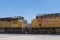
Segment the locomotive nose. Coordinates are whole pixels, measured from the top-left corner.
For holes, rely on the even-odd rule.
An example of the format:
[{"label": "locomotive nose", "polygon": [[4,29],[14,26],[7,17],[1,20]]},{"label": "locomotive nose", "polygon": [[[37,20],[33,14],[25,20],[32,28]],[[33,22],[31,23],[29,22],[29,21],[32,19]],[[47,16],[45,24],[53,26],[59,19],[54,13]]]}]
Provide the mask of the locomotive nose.
[{"label": "locomotive nose", "polygon": [[36,20],[39,22],[43,22],[41,21],[44,19],[40,18]]}]

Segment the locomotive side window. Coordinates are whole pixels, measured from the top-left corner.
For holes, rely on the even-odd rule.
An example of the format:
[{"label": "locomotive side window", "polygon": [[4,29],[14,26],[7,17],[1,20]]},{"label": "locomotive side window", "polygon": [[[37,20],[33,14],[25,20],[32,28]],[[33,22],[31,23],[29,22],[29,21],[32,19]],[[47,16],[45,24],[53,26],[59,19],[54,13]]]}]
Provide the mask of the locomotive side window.
[{"label": "locomotive side window", "polygon": [[18,20],[24,20],[24,17],[19,17]]},{"label": "locomotive side window", "polygon": [[9,22],[11,22],[11,20],[9,19],[6,20]]},{"label": "locomotive side window", "polygon": [[36,16],[36,20],[37,19],[40,17]]},{"label": "locomotive side window", "polygon": [[44,17],[42,16],[39,18],[42,19]]},{"label": "locomotive side window", "polygon": [[11,22],[11,18],[9,18],[5,19],[9,22]]}]

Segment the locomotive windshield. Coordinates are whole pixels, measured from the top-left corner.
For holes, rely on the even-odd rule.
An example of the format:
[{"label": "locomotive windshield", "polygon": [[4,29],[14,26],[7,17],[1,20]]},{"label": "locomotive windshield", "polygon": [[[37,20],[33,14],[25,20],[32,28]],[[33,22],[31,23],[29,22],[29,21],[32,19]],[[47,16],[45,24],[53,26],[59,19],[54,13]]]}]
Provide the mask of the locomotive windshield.
[{"label": "locomotive windshield", "polygon": [[42,16],[36,16],[36,19],[42,19],[44,17]]}]

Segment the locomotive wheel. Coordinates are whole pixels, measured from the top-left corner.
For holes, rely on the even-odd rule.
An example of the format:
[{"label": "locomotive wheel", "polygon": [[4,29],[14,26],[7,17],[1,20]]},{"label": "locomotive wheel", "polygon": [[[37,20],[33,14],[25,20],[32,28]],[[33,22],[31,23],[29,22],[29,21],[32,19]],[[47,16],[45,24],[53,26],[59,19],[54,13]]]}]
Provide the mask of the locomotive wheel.
[{"label": "locomotive wheel", "polygon": [[39,30],[37,29],[31,29],[30,32],[32,34],[39,34]]},{"label": "locomotive wheel", "polygon": [[6,31],[4,29],[0,29],[0,33],[2,33]]},{"label": "locomotive wheel", "polygon": [[46,29],[40,29],[40,33],[42,34],[46,34]]},{"label": "locomotive wheel", "polygon": [[49,34],[53,34],[57,32],[53,29],[48,29],[47,32]]},{"label": "locomotive wheel", "polygon": [[32,28],[31,32],[32,34],[36,34],[37,33],[35,29],[34,31]]}]

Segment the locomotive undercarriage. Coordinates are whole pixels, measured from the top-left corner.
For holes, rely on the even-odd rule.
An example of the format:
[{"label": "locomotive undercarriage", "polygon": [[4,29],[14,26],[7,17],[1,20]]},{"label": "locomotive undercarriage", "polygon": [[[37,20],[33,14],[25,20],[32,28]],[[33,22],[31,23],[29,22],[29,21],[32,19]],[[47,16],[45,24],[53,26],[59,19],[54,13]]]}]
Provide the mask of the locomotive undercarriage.
[{"label": "locomotive undercarriage", "polygon": [[13,34],[51,34],[60,33],[60,28],[28,28],[30,29],[26,28],[0,28],[0,33],[4,33]]},{"label": "locomotive undercarriage", "polygon": [[56,33],[56,29],[55,31],[56,28],[32,28],[31,31],[32,34],[55,34]]},{"label": "locomotive undercarriage", "polygon": [[26,30],[26,28],[0,28],[0,33],[4,33],[13,34],[25,34]]}]

